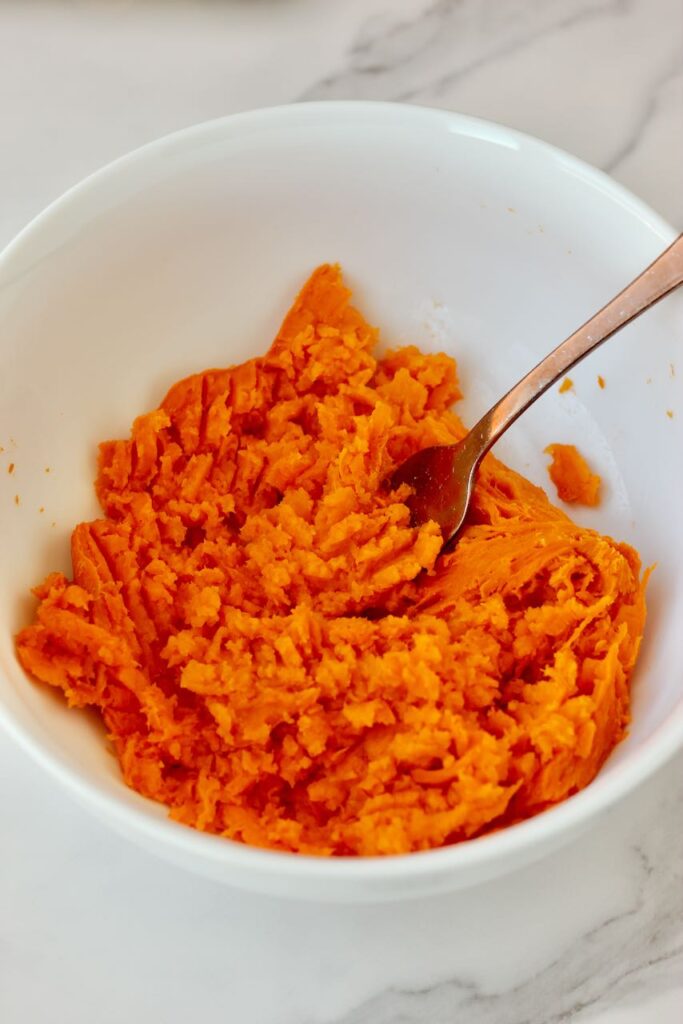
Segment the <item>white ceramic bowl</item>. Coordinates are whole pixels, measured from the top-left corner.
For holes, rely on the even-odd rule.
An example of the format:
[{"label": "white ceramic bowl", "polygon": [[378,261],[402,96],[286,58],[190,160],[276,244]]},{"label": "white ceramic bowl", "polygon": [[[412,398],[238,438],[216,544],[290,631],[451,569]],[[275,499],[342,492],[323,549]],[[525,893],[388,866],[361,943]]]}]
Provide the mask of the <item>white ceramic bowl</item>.
[{"label": "white ceramic bowl", "polygon": [[650,618],[634,685],[632,730],[592,785],[560,806],[506,831],[437,851],[385,859],[322,859],[260,851],[173,824],[162,808],[127,790],[93,720],[65,708],[57,696],[27,681],[15,659],[12,636],[31,614],[28,588],[54,567],[69,570],[68,537],[74,523],[98,514],[92,486],[97,441],[126,434],[134,415],[157,404],[171,381],[207,366],[229,364],[264,351],[296,290],[317,262],[339,260],[367,318],[381,326],[385,339],[451,351],[459,359],[469,421],[537,360],[636,274],[675,236],[670,226],[608,178],[556,149],[500,127],[445,112],[370,103],[338,103],[266,109],[202,125],[154,143],[118,161],[67,193],[23,231],[0,258],[0,552],[0,713],[9,730],[64,786],[113,827],[157,853],[206,876],[271,893],[339,900],[398,898],[475,883],[537,858],[567,840],[656,769],[683,742],[683,608],[681,335],[683,296],[674,296],[618,336],[574,373],[575,393],[547,395],[510,433],[497,452],[541,485],[546,483],[543,448],[552,441],[574,442],[589,455],[606,482],[606,499],[598,510],[577,513],[582,521],[638,545],[646,563],[659,562],[649,589]]}]

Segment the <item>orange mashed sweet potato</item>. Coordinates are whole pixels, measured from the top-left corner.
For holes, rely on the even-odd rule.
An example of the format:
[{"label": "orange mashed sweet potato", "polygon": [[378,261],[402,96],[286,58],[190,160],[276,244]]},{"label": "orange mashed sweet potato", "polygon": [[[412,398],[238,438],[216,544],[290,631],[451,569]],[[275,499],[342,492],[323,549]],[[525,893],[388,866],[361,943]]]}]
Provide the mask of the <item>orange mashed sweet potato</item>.
[{"label": "orange mashed sweet potato", "polygon": [[483,463],[469,520],[454,550],[442,555],[438,526],[411,527],[404,492],[386,493],[380,485],[395,466],[422,446],[459,439],[465,430],[450,406],[460,397],[454,360],[408,347],[377,356],[375,332],[351,306],[337,267],[322,266],[305,285],[267,354],[236,367],[199,373],[173,386],[159,408],[135,420],[131,439],[101,444],[97,490],[104,517],[75,527],[72,539],[73,581],[56,572],[37,588],[37,617],[17,638],[19,658],[30,675],[62,691],[70,705],[98,709],[128,786],[165,805],[178,822],[257,846],[322,855],[397,854],[456,842],[532,815],[587,785],[624,732],[629,718],[629,685],[646,614],[638,557],[634,549],[576,525],[536,487],[489,455]]},{"label": "orange mashed sweet potato", "polygon": [[561,500],[571,504],[581,504],[593,507],[599,505],[601,479],[599,475],[593,473],[584,458],[574,445],[550,444],[544,451],[552,456],[552,461],[548,467],[548,472]]}]

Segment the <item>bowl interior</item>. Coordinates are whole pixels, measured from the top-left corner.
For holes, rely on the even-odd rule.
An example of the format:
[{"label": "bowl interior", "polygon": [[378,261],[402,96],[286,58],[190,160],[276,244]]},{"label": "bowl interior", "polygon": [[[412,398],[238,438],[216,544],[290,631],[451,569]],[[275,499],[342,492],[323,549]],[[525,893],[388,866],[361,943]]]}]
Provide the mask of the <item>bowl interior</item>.
[{"label": "bowl interior", "polygon": [[[600,176],[548,147],[485,124],[445,114],[399,108],[314,105],[238,118],[192,130],[128,157],[70,194],[23,234],[0,261],[0,313],[3,368],[0,383],[0,699],[7,716],[46,755],[74,768],[101,790],[159,817],[165,812],[127,791],[92,719],[65,710],[59,698],[27,682],[15,660],[12,636],[31,614],[29,588],[53,568],[69,569],[68,536],[74,523],[98,514],[92,486],[98,440],[127,435],[133,416],[156,405],[174,379],[212,365],[226,365],[264,351],[297,289],[317,262],[340,261],[360,307],[391,345],[409,342],[457,356],[464,393],[463,416],[470,422],[533,364],[645,266],[671,239],[665,225]],[[605,497],[599,510],[576,510],[576,519],[638,546],[645,564],[658,563],[649,587],[649,621],[635,683],[632,732],[603,769],[604,780],[656,743],[656,733],[682,699],[683,649],[678,634],[683,615],[682,487],[683,361],[680,355],[683,296],[674,296],[620,334],[572,374],[576,390],[560,396],[555,388],[510,431],[497,453],[542,486],[548,485],[543,448],[553,441],[576,443],[603,477]]]}]

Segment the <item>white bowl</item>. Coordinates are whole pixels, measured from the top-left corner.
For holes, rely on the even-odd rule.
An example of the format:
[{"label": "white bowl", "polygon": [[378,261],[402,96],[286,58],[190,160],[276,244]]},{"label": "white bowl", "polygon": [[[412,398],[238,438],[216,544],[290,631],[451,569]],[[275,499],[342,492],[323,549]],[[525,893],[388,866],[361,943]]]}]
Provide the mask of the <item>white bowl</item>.
[{"label": "white bowl", "polygon": [[154,143],[116,162],[66,194],[23,231],[0,258],[0,446],[0,713],[10,731],[59,781],[113,827],[155,852],[201,874],[268,893],[335,900],[399,898],[472,884],[530,861],[564,842],[655,770],[683,742],[683,644],[683,564],[681,472],[682,426],[680,335],[683,296],[674,296],[618,336],[574,373],[575,393],[547,395],[510,433],[497,452],[541,485],[547,482],[543,449],[550,441],[574,442],[589,455],[606,482],[606,499],[598,510],[578,513],[582,521],[637,545],[646,563],[659,562],[649,588],[650,619],[633,686],[633,728],[590,787],[558,807],[505,831],[437,851],[382,859],[319,859],[257,850],[172,823],[163,808],[127,789],[93,719],[65,708],[57,695],[27,681],[15,658],[12,635],[32,614],[28,588],[54,567],[69,570],[68,537],[74,523],[98,514],[92,486],[97,441],[127,434],[133,415],[156,405],[171,382],[195,370],[232,363],[265,350],[298,287],[317,262],[340,260],[359,306],[393,343],[413,340],[426,349],[447,349],[459,359],[469,421],[642,268],[675,236],[659,217],[605,176],[554,148],[498,126],[445,112],[370,103],[322,103],[258,111],[202,125]]}]

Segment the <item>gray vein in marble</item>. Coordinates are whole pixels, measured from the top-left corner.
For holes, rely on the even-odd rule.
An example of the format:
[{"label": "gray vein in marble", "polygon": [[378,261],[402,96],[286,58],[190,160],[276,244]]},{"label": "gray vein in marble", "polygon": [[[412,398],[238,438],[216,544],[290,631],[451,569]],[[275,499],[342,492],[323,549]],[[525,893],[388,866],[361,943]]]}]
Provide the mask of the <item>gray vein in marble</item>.
[{"label": "gray vein in marble", "polygon": [[[559,32],[588,21],[625,12],[628,8],[628,0],[609,0],[609,2],[570,13],[549,25],[544,25],[510,41],[505,42],[459,68],[438,77],[430,86],[430,91],[438,97],[442,95],[446,90],[474,72],[484,67],[495,60],[515,54],[538,42],[541,38],[547,38]],[[409,101],[418,95],[408,92],[396,98],[403,101]]]},{"label": "gray vein in marble", "polygon": [[424,989],[392,989],[376,995],[333,1024],[454,1024],[462,1020],[469,1024],[575,1024],[603,1009],[637,1001],[678,986],[683,976],[683,946],[680,935],[680,921],[683,914],[683,865],[675,853],[681,832],[671,798],[661,809],[662,819],[668,821],[649,852],[639,843],[631,845],[629,852],[638,881],[632,903],[581,935],[539,972],[513,988],[497,992],[488,991],[479,980],[457,976]]},{"label": "gray vein in marble", "polygon": [[603,170],[611,174],[615,172],[635,151],[641,142],[645,131],[658,109],[665,90],[683,74],[683,47],[676,58],[665,67],[657,77],[646,97],[644,97],[639,115],[627,138],[613,155],[603,166]]},{"label": "gray vein in marble", "polygon": [[[497,22],[495,32],[489,31],[491,19],[501,14],[500,4],[493,0],[437,0],[413,19],[389,25],[382,19],[376,26],[366,25],[350,50],[348,67],[313,84],[300,98],[304,100],[359,97],[403,101],[414,101],[427,95],[439,96],[448,88],[493,61],[520,51],[541,39],[586,21],[629,12],[631,0],[589,0],[567,14],[565,2],[536,2],[532,4],[516,5],[506,25],[502,19]],[[458,43],[469,35],[480,35],[476,53],[459,64]],[[434,72],[441,59],[448,65],[446,71]],[[414,80],[405,88],[405,79]],[[424,68],[427,57],[431,67]],[[468,50],[473,40],[468,39]]]}]

